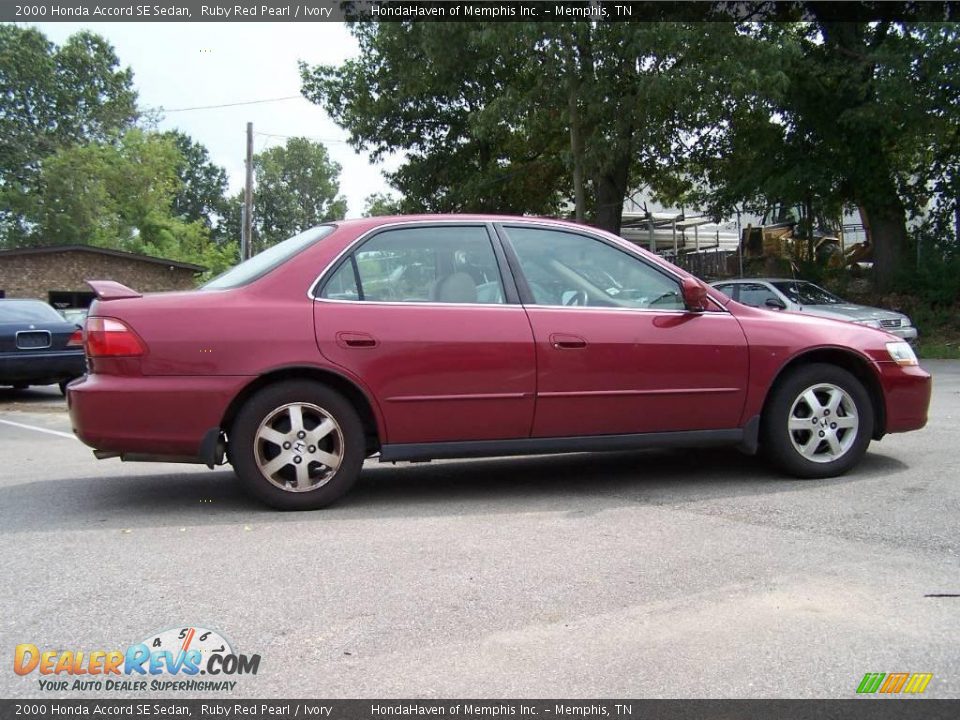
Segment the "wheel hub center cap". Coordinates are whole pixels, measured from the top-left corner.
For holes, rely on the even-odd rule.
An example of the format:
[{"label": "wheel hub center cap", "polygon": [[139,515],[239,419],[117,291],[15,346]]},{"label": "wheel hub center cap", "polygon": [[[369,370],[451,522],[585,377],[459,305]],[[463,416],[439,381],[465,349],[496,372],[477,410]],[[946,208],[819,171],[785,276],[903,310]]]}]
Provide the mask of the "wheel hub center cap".
[{"label": "wheel hub center cap", "polygon": [[305,448],[306,447],[304,443],[298,440],[293,446],[294,452],[298,455],[302,455]]}]

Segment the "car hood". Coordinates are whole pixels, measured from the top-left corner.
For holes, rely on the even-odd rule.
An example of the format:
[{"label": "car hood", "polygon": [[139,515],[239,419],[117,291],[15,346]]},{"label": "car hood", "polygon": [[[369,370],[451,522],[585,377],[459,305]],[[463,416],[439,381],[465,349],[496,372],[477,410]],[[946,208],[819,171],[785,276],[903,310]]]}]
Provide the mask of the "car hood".
[{"label": "car hood", "polygon": [[773,311],[743,305],[733,300],[727,307],[738,319],[750,345],[775,354],[788,350],[788,355],[813,347],[832,347],[850,348],[881,361],[889,359],[886,352],[886,343],[901,339],[882,329],[850,322],[850,317],[822,317],[807,312]]},{"label": "car hood", "polygon": [[851,321],[898,319],[902,322],[909,320],[904,314],[893,311],[850,303],[834,305],[802,305],[802,311],[811,315],[827,318]]}]

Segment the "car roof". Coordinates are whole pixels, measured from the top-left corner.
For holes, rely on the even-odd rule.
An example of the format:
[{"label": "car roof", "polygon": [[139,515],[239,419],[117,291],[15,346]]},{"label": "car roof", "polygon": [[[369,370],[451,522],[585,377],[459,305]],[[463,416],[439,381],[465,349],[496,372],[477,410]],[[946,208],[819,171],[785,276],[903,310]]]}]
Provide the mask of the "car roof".
[{"label": "car roof", "polygon": [[783,282],[812,283],[812,281],[796,278],[759,277],[757,278],[737,278],[723,279],[715,281],[711,284],[741,283],[752,282],[765,282],[770,283]]}]

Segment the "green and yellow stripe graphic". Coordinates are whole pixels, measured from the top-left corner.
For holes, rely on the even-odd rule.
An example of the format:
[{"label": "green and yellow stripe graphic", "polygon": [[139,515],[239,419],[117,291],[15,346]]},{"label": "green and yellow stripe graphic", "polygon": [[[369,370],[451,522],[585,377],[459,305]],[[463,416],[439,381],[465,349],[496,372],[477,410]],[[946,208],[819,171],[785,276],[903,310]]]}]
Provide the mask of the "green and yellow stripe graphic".
[{"label": "green and yellow stripe graphic", "polygon": [[875,693],[894,694],[901,693],[918,694],[923,693],[933,676],[932,673],[900,673],[866,673],[855,691],[859,694],[871,694]]}]

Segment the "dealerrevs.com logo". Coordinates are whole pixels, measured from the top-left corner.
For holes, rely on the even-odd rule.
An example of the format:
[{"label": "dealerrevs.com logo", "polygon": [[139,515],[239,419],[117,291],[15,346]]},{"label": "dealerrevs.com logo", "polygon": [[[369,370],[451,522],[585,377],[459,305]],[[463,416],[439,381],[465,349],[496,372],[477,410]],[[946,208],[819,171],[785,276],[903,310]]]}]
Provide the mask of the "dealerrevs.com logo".
[{"label": "dealerrevs.com logo", "polygon": [[104,650],[68,649],[44,649],[29,643],[16,645],[14,656],[14,672],[21,676],[39,675],[37,682],[41,691],[232,691],[238,683],[231,677],[257,674],[261,658],[260,654],[248,655],[236,653],[230,643],[218,632],[200,627],[178,627],[152,634],[140,642],[123,649]]}]

